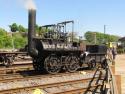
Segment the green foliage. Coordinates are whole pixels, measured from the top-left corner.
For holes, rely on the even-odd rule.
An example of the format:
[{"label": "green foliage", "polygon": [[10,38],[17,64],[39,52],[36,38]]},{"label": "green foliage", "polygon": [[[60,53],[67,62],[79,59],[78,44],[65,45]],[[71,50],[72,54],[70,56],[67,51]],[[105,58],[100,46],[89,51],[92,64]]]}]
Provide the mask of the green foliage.
[{"label": "green foliage", "polygon": [[4,29],[0,28],[0,36],[5,36],[6,35],[6,31]]},{"label": "green foliage", "polygon": [[39,32],[40,30],[38,25],[36,24],[35,28],[36,32]]},{"label": "green foliage", "polygon": [[87,31],[84,36],[86,39],[88,43],[93,44],[94,44],[96,40],[96,44],[102,44],[107,42],[111,42],[118,41],[118,39],[121,37],[118,36],[106,34],[97,32]]},{"label": "green foliage", "polygon": [[14,45],[14,46],[16,49],[19,48],[23,48],[27,43],[27,37],[25,36],[26,37],[22,36],[22,33],[18,32],[13,32],[13,33],[5,31],[4,29],[0,28],[0,48],[3,48],[1,49],[6,48],[13,48],[13,47],[12,43],[13,45],[12,41],[13,39]]},{"label": "green foliage", "polygon": [[7,48],[12,48],[12,38],[11,40],[10,36],[6,36],[3,41],[4,41],[2,47]]},{"label": "green foliage", "polygon": [[94,42],[94,34],[92,32],[88,31],[89,32],[86,32],[84,36],[85,36],[85,37],[88,42],[93,44]]},{"label": "green foliage", "polygon": [[20,48],[25,47],[25,46],[27,43],[27,38],[25,36],[25,38],[21,35],[23,34],[17,33],[13,35],[14,47],[16,48]]},{"label": "green foliage", "polygon": [[[18,25],[15,23],[13,23],[13,24],[9,26],[12,32],[8,32],[5,30],[1,28],[0,29],[0,48],[13,48],[13,45],[12,44],[14,44],[14,47],[17,48],[23,48],[27,43],[27,30],[28,32],[27,28],[23,27],[22,25]],[[108,42],[113,42],[118,40],[119,38],[118,36],[106,34],[97,32],[93,32],[89,31],[85,33],[86,43],[89,44],[94,44],[96,40],[96,44],[100,44]],[[42,38],[44,34],[44,33],[50,31],[50,29],[47,30],[46,28],[41,28],[40,26],[36,25],[35,27],[36,33],[40,35]],[[70,40],[72,40],[72,36],[73,36],[73,41],[79,41],[79,38],[77,37],[77,33],[75,32],[74,31],[72,35],[72,32],[70,33],[68,33],[68,35],[70,38]],[[19,32],[16,32],[17,31]],[[13,40],[13,43],[12,42]]]},{"label": "green foliage", "polygon": [[11,32],[15,32],[18,31],[18,27],[16,23],[11,24],[13,25],[9,25],[9,26],[11,30]]},{"label": "green foliage", "polygon": [[16,32],[17,31],[22,32],[26,32],[28,30],[26,28],[21,25],[19,25],[15,23],[11,24],[13,25],[9,25],[11,32]]},{"label": "green foliage", "polygon": [[18,31],[21,32],[26,32],[28,30],[21,25],[18,26]]},{"label": "green foliage", "polygon": [[4,29],[0,28],[0,48],[3,48],[4,47],[6,42],[5,43],[5,38],[7,42],[6,36],[7,38],[6,31]]},{"label": "green foliage", "polygon": [[[29,30],[21,25],[16,24],[18,23],[11,23],[13,24],[9,25],[11,32],[7,32],[7,31],[1,28],[0,29],[0,48],[13,48],[13,44],[14,44],[14,48],[17,49],[17,48],[21,48],[25,47],[25,46],[27,43],[27,31]],[[36,33],[39,33],[40,31],[39,27],[37,24],[35,28],[36,28]]]}]

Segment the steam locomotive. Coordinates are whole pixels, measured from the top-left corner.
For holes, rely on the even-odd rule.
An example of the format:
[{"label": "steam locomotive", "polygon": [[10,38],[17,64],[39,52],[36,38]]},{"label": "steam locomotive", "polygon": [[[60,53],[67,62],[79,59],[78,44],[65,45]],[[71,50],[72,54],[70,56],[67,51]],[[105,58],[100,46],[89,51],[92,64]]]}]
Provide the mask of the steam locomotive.
[{"label": "steam locomotive", "polygon": [[[74,72],[80,68],[82,67],[83,63],[87,62],[89,67],[91,68],[95,68],[96,66],[97,58],[95,57],[99,56],[98,58],[99,62],[102,62],[104,63],[106,59],[105,58],[106,53],[105,47],[101,47],[105,49],[103,49],[101,54],[97,54],[97,50],[96,52],[92,52],[93,53],[88,55],[88,54],[83,52],[83,50],[80,45],[80,42],[74,42],[73,39],[74,21],[66,21],[56,24],[42,26],[41,29],[44,28],[46,28],[43,30],[48,30],[41,36],[43,37],[37,37],[35,33],[36,17],[36,11],[32,9],[29,10],[29,11],[28,35],[28,52],[31,57],[32,57],[33,61],[33,66],[35,70],[42,71],[46,70],[45,71],[51,74],[55,74],[59,72],[63,69],[70,72]],[[68,36],[67,31],[67,26],[71,25],[71,29],[72,33],[70,34],[73,36]],[[87,50],[91,52],[91,48],[92,49],[96,46],[89,46]],[[102,58],[104,58],[103,62],[102,60]],[[99,50],[98,52],[100,52]]]}]

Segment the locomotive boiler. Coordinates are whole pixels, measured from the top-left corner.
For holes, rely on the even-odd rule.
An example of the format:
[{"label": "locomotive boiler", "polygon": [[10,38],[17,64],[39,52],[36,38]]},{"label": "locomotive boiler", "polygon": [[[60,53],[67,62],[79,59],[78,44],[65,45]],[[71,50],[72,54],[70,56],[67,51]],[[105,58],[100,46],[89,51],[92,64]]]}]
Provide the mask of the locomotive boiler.
[{"label": "locomotive boiler", "polygon": [[[33,66],[35,70],[41,71],[45,71],[52,74],[55,74],[61,71],[62,69],[70,72],[74,72],[80,68],[81,66],[82,68],[83,63],[87,63],[87,65],[91,68],[95,68],[96,66],[96,61],[98,61],[97,59],[98,57],[100,61],[98,62],[102,62],[105,63],[106,61],[105,56],[106,54],[104,49],[103,52],[104,53],[94,53],[94,54],[90,52],[88,56],[84,51],[83,53],[83,49],[80,48],[80,43],[76,42],[73,41],[73,39],[74,21],[66,21],[56,24],[42,26],[41,28],[44,28],[45,32],[45,33],[42,34],[42,37],[38,36],[37,37],[35,33],[36,17],[36,12],[34,9],[30,9],[29,11],[29,15],[28,20],[29,21],[28,26],[28,52],[31,57],[32,57],[33,61]],[[67,33],[67,24],[70,24],[72,33],[71,31],[70,37]],[[88,51],[89,53],[91,47],[93,50],[93,45],[92,47],[90,46]],[[104,58],[103,62],[102,59],[102,58]]]}]

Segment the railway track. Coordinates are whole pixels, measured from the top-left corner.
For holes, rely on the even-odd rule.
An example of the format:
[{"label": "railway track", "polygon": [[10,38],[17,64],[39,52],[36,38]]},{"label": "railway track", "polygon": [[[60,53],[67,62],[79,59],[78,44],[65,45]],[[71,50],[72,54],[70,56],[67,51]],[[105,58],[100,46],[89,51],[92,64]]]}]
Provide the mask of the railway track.
[{"label": "railway track", "polygon": [[95,92],[103,85],[103,81],[105,74],[105,72],[101,70],[96,70],[94,71],[82,71],[74,73],[62,73],[55,75],[45,75],[27,76],[26,77],[19,75],[11,76],[11,77],[8,75],[3,75],[0,80],[0,94],[34,94],[32,93],[37,91],[41,92],[45,92],[42,94],[82,94],[87,91],[88,88],[91,93],[91,89],[93,90],[94,88]]}]

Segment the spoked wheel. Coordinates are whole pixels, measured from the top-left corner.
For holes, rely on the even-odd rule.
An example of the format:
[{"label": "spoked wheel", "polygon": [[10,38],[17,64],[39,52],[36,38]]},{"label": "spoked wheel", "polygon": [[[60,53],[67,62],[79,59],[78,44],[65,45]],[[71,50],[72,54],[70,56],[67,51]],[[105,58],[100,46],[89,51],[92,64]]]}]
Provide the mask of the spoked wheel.
[{"label": "spoked wheel", "polygon": [[96,68],[96,63],[95,59],[90,59],[88,63],[88,65],[89,69],[93,69]]},{"label": "spoked wheel", "polygon": [[12,57],[7,57],[3,58],[5,59],[3,62],[3,64],[7,67],[11,66],[13,64],[14,60],[14,58]]},{"label": "spoked wheel", "polygon": [[43,69],[42,63],[43,64],[42,60],[38,58],[34,58],[33,61],[33,66],[36,71],[42,71]]},{"label": "spoked wheel", "polygon": [[68,56],[66,60],[66,65],[67,71],[72,72],[74,72],[78,70],[78,68],[80,68],[79,62],[77,57],[73,55],[69,56]]},{"label": "spoked wheel", "polygon": [[45,70],[49,73],[51,74],[55,74],[60,72],[62,64],[61,63],[59,59],[55,56],[49,56],[45,59],[44,66]]},{"label": "spoked wheel", "polygon": [[105,58],[103,58],[101,64],[101,66],[104,70],[107,66],[107,59]]}]

